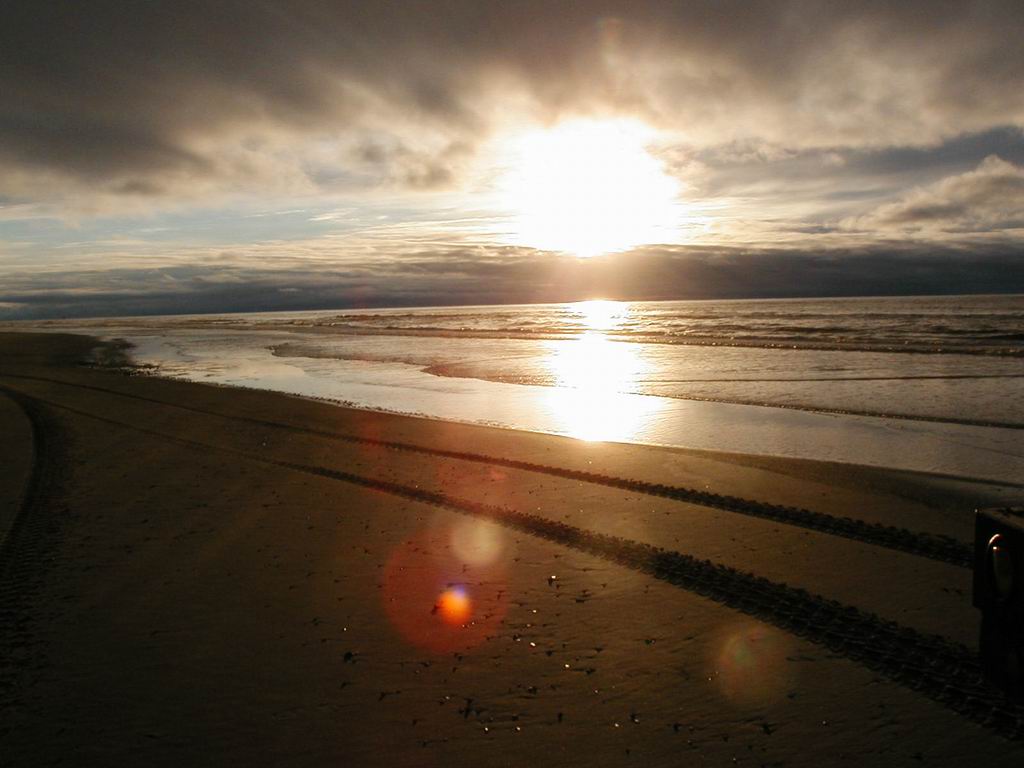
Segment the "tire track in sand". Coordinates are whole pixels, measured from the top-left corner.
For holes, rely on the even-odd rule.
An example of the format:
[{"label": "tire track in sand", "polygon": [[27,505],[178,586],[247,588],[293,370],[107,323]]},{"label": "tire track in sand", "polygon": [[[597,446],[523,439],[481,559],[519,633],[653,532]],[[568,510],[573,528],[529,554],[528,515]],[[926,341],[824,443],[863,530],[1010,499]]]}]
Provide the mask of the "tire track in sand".
[{"label": "tire track in sand", "polygon": [[937,635],[928,635],[851,606],[788,585],[684,553],[573,526],[532,513],[467,500],[441,493],[319,466],[272,459],[140,427],[56,403],[40,401],[67,412],[206,452],[213,450],[255,462],[330,479],[484,519],[626,567],[694,593],[775,626],[862,665],[896,683],[920,693],[960,715],[1010,740],[1024,739],[1024,706],[1010,703],[1002,692],[985,682],[977,655],[964,646]]},{"label": "tire track in sand", "polygon": [[62,491],[67,468],[62,452],[65,436],[37,401],[15,390],[0,386],[0,392],[8,396],[21,408],[31,424],[33,447],[32,467],[17,512],[5,538],[0,543],[0,743],[13,724],[13,714],[24,706],[18,692],[31,681],[32,672],[45,664],[45,657],[33,639],[30,620],[36,601],[43,569],[53,561],[52,544],[60,529],[66,509],[59,508],[57,501]]},{"label": "tire track in sand", "polygon": [[684,486],[663,484],[470,452],[446,450],[408,443],[371,438],[245,416],[232,415],[96,386],[40,377],[11,374],[0,374],[12,378],[19,378],[85,389],[230,420],[351,443],[504,467],[610,487],[768,520],[854,540],[966,568],[973,567],[973,550],[970,545],[949,536],[906,529],[800,508],[705,491]]}]

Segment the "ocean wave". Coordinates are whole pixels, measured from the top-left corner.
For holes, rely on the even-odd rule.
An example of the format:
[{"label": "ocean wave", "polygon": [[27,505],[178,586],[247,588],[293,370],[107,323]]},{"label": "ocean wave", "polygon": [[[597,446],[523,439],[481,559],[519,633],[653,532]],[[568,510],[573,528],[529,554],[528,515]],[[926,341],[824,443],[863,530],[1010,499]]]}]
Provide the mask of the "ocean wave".
[{"label": "ocean wave", "polygon": [[[772,349],[801,349],[805,350],[939,355],[964,355],[1024,358],[1024,334],[1015,333],[998,336],[922,339],[891,337],[875,332],[873,341],[863,338],[822,338],[823,332],[818,330],[806,335],[784,334],[765,336],[739,332],[708,335],[688,331],[660,331],[648,329],[627,333],[616,329],[601,333],[607,340],[629,343]],[[298,327],[313,333],[335,333],[339,335],[493,339],[556,340],[577,338],[592,332],[564,326],[532,330],[521,328],[468,329],[428,325],[411,327],[383,326],[369,327],[332,323],[313,325],[289,324],[280,326],[280,330],[294,330]],[[992,344],[994,340],[1022,343]]]}]

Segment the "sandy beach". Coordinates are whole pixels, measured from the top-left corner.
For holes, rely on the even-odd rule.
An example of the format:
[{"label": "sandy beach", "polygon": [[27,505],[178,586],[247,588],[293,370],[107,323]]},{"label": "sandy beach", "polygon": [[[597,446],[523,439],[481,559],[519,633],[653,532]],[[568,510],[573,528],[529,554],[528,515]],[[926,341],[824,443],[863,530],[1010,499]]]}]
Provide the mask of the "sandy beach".
[{"label": "sandy beach", "polygon": [[825,463],[597,442],[356,410],[278,394],[168,380],[80,364],[97,342],[61,334],[0,334],[0,542],[0,764],[7,765],[409,765],[1021,765],[1024,707],[1010,705],[981,679],[976,654],[978,615],[970,603],[973,508],[1021,499],[1024,488]]}]

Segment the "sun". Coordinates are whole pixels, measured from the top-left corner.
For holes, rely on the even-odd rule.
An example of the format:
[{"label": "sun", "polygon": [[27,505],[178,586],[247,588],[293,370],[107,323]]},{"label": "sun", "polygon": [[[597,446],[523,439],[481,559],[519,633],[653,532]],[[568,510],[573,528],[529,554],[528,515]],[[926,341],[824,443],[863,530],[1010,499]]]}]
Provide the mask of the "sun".
[{"label": "sun", "polygon": [[499,185],[503,206],[511,213],[513,224],[511,239],[515,244],[546,250],[560,251],[584,257],[625,250],[642,244],[675,242],[680,219],[678,182],[667,174],[661,162],[647,149],[655,136],[654,130],[635,120],[618,119],[614,120],[577,120],[521,134],[508,142],[508,168]]}]

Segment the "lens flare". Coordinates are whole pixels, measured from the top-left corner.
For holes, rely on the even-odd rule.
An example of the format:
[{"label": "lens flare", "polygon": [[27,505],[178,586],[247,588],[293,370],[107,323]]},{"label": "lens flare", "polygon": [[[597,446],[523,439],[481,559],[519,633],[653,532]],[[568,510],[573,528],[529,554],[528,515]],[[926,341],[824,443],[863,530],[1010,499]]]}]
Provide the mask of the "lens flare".
[{"label": "lens flare", "polygon": [[794,666],[787,661],[793,642],[781,632],[762,624],[750,624],[735,629],[727,636],[715,661],[718,687],[724,698],[740,707],[758,707],[780,700],[793,685]]},{"label": "lens flare", "polygon": [[450,524],[423,529],[394,550],[385,565],[381,587],[382,607],[391,625],[409,646],[434,653],[443,654],[465,650],[483,643],[496,633],[506,614],[508,586],[503,558],[485,565],[473,565],[457,555],[451,546],[452,532]]},{"label": "lens flare", "polygon": [[453,526],[451,540],[455,554],[469,564],[475,566],[485,566],[496,562],[502,555],[505,543],[505,532],[499,525],[488,521],[468,519]]},{"label": "lens flare", "polygon": [[451,625],[462,625],[468,620],[472,613],[472,603],[464,587],[458,586],[445,590],[439,598],[437,606],[443,619]]}]

